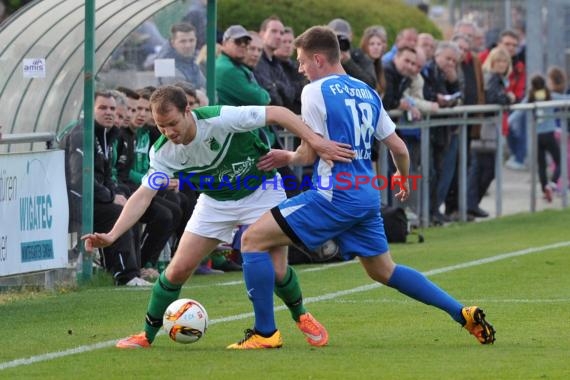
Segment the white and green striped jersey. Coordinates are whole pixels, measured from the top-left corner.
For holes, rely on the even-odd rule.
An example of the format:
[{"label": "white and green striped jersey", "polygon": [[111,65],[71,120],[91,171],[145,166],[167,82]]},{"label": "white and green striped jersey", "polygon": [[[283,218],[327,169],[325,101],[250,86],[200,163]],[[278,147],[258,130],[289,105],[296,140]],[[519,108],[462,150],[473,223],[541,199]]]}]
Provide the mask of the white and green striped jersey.
[{"label": "white and green striped jersey", "polygon": [[206,194],[217,200],[237,200],[249,195],[259,187],[265,178],[273,178],[276,171],[266,172],[256,169],[258,159],[269,151],[269,147],[264,143],[251,131],[265,125],[266,115],[264,106],[244,106],[240,107],[224,106],[210,106],[191,111],[197,127],[196,137],[187,145],[173,143],[163,135],[157,140],[150,151],[150,168],[142,180],[142,185],[152,189],[158,189],[152,178],[156,171],[171,178],[180,179],[180,186],[188,186]]}]

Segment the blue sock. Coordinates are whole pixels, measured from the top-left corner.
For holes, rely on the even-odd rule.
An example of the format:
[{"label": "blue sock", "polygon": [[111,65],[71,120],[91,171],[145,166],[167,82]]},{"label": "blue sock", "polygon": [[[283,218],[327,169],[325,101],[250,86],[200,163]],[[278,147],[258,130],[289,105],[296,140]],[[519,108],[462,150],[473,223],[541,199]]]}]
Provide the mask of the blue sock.
[{"label": "blue sock", "polygon": [[254,330],[262,335],[270,336],[276,329],[273,307],[273,295],[275,278],[275,274],[270,255],[266,252],[242,252],[243,264],[243,274],[247,292],[250,299],[252,301],[255,315],[255,323]]},{"label": "blue sock", "polygon": [[463,306],[456,300],[432,282],[419,272],[411,268],[401,265],[397,265],[387,285],[416,300],[426,304],[434,306],[447,312],[454,320],[463,325],[465,321],[461,313]]}]

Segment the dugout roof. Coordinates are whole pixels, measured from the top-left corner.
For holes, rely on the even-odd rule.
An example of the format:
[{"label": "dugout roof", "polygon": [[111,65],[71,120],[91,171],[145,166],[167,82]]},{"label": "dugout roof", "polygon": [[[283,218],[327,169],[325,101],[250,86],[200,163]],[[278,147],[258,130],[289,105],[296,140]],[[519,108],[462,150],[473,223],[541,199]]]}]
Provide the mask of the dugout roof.
[{"label": "dugout roof", "polygon": [[[0,28],[0,124],[4,133],[55,132],[74,119],[78,117],[82,109],[83,101],[84,36],[85,0],[40,0],[29,4],[6,21]],[[102,66],[119,44],[135,29],[147,19],[162,9],[176,2],[176,0],[96,0],[95,73],[99,72]],[[46,78],[24,78],[23,60],[27,58],[46,58]]]}]

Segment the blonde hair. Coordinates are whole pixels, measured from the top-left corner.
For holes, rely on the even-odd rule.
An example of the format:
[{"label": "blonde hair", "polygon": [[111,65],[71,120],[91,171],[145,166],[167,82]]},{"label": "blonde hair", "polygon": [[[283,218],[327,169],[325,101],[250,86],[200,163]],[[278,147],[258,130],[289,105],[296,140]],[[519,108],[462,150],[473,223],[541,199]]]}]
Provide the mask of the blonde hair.
[{"label": "blonde hair", "polygon": [[506,76],[511,75],[512,69],[512,60],[509,54],[504,48],[500,47],[494,47],[490,52],[487,58],[483,64],[482,67],[483,70],[489,72],[494,72],[493,68],[493,64],[497,61],[502,59],[508,61],[508,68],[506,73],[499,73]]}]

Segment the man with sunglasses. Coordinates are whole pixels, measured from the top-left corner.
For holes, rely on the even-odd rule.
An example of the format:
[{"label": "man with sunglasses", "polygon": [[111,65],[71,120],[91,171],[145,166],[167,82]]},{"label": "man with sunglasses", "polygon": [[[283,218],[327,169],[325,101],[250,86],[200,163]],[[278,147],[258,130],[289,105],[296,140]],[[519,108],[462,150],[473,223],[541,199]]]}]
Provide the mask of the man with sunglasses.
[{"label": "man with sunglasses", "polygon": [[252,72],[243,62],[246,55],[248,42],[251,41],[251,37],[245,28],[240,25],[232,25],[223,33],[221,53],[216,60],[215,70],[216,76],[216,90],[218,98],[218,104],[239,106],[244,105],[267,105],[270,101],[270,94],[258,84]]}]

